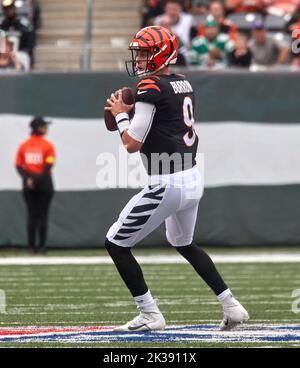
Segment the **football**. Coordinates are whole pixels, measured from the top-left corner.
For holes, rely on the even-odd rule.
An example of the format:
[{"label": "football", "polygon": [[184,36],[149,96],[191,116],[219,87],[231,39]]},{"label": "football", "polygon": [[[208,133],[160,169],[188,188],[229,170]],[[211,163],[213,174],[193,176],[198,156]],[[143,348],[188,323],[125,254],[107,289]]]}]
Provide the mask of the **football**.
[{"label": "football", "polygon": [[[115,118],[110,111],[104,110],[104,119],[106,126],[106,128],[110,131],[114,131],[118,129],[117,126],[117,122],[116,124]],[[122,90],[122,98],[125,104],[130,105],[134,104],[134,94],[131,88],[127,87],[123,87]],[[129,115],[130,119],[132,119],[134,115],[134,108],[130,111]],[[114,93],[114,94],[117,98],[118,93],[119,92]],[[107,104],[106,102],[106,107],[109,106],[108,102]]]}]

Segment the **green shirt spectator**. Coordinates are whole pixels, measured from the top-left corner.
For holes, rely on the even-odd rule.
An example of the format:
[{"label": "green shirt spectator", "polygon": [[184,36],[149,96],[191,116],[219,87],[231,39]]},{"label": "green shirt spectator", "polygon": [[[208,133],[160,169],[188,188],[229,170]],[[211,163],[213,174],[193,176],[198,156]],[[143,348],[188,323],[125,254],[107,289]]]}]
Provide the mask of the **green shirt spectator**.
[{"label": "green shirt spectator", "polygon": [[219,32],[219,27],[218,23],[213,20],[206,21],[205,32],[204,36],[200,36],[193,39],[192,43],[192,47],[190,52],[191,64],[209,67],[220,66],[226,66],[226,53],[232,51],[234,47],[233,43],[227,35]]}]

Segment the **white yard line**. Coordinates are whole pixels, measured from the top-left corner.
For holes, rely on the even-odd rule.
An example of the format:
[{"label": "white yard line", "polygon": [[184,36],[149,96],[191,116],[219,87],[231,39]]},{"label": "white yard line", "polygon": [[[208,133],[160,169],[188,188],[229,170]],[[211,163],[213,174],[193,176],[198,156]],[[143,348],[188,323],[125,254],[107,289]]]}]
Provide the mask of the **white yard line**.
[{"label": "white yard line", "polygon": [[[0,266],[11,265],[83,265],[112,264],[112,260],[108,257],[104,256],[100,257],[91,256],[79,257],[81,256],[48,257],[31,256],[33,257],[6,257],[0,258]],[[219,263],[296,263],[300,263],[300,253],[293,254],[285,253],[262,253],[258,254],[221,254],[211,255],[214,262]],[[175,255],[155,255],[153,256],[138,256],[136,257],[139,263],[144,264],[186,264],[187,262],[183,257]]]}]

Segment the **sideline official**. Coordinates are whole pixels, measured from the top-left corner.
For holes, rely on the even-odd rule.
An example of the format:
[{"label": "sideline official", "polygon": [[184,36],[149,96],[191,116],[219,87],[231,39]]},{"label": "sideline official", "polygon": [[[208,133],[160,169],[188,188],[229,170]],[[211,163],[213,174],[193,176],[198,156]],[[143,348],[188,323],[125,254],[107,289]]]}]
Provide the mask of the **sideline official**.
[{"label": "sideline official", "polygon": [[[16,160],[16,168],[23,180],[23,195],[27,209],[27,237],[28,245],[33,253],[41,252],[46,253],[47,226],[49,209],[54,192],[53,182],[51,172],[53,166],[55,162],[55,150],[53,145],[44,138],[48,131],[49,122],[40,117],[35,117],[30,124],[31,134],[29,138],[21,144],[18,150]],[[36,241],[37,235],[39,235],[38,249]]]}]

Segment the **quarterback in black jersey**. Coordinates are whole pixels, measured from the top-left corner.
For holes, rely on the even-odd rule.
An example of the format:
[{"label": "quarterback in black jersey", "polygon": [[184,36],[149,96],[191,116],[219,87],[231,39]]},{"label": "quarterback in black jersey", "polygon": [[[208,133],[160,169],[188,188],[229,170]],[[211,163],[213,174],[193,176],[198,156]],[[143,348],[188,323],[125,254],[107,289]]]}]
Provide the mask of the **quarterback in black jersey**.
[{"label": "quarterback in black jersey", "polygon": [[113,260],[120,275],[131,293],[140,312],[138,316],[124,325],[116,327],[115,331],[136,331],[161,330],[165,328],[165,320],[150,292],[143,276],[142,270],[131,252],[131,248],[165,221],[167,240],[193,267],[213,291],[219,301],[223,306],[224,316],[220,326],[221,330],[229,330],[248,319],[248,313],[240,303],[236,300],[218,272],[210,257],[192,241],[199,203],[203,193],[203,180],[196,166],[196,158],[198,138],[194,128],[194,95],[192,86],[184,76],[169,73],[169,65],[176,63],[177,53],[177,38],[167,29],[157,26],[152,26],[141,29],[131,41],[129,48],[132,53],[132,60],[126,63],[128,74],[142,78],[137,85],[135,97],[135,113],[133,119],[129,122],[129,113],[134,106],[124,104],[121,92],[117,97],[113,94],[108,101],[109,105],[106,109],[110,111],[115,117],[123,144],[129,153],[140,151],[144,165],[149,175],[148,185],[130,200],[106,235],[105,246]]},{"label": "quarterback in black jersey", "polygon": [[[165,74],[157,76],[149,77],[140,81],[137,86],[135,101],[145,103],[152,104],[155,108],[155,113],[149,130],[141,148],[140,152],[145,155],[145,165],[149,175],[158,174],[168,174],[189,169],[195,166],[198,143],[198,138],[193,128],[194,120],[194,95],[192,87],[184,76],[172,74]],[[150,157],[154,153],[159,154],[159,157],[164,153],[168,154],[160,160],[156,160],[156,157]],[[175,160],[167,160],[168,156],[173,157]],[[177,159],[173,154],[178,154]]]}]

